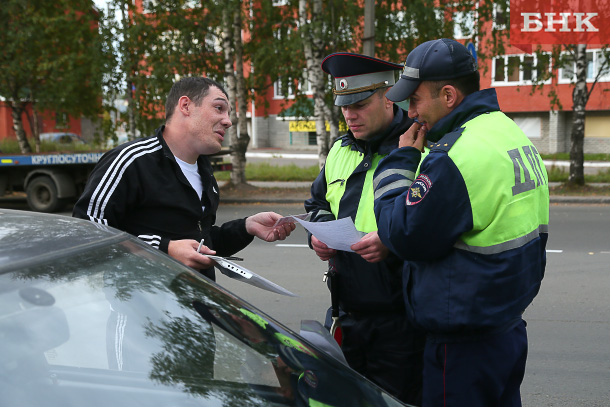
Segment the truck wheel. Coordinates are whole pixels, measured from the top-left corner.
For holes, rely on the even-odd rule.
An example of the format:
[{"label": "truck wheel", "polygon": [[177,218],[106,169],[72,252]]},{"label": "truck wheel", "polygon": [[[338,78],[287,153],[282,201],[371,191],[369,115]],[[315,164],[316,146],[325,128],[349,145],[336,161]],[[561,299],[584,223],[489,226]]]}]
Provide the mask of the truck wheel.
[{"label": "truck wheel", "polygon": [[41,176],[31,180],[26,189],[27,201],[30,208],[35,211],[51,213],[61,210],[65,204],[65,201],[58,198],[57,188],[53,180],[49,177],[45,176]]}]

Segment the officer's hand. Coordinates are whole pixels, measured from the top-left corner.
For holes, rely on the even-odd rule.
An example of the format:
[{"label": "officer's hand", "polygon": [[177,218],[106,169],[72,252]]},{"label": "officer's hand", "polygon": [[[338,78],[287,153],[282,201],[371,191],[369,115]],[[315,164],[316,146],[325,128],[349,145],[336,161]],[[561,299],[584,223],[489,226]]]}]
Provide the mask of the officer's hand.
[{"label": "officer's hand", "polygon": [[388,256],[389,252],[388,248],[382,243],[378,236],[377,231],[375,231],[367,234],[358,242],[352,245],[351,249],[358,254],[365,260],[372,263],[380,262]]},{"label": "officer's hand", "polygon": [[413,147],[423,152],[426,140],[425,136],[428,130],[426,125],[423,125],[415,121],[412,126],[403,134],[401,136],[399,142],[399,147]]},{"label": "officer's hand", "polygon": [[215,265],[217,263],[208,257],[201,254],[202,253],[213,255],[216,255],[215,251],[210,249],[204,245],[201,248],[199,254],[197,251],[199,244],[196,240],[186,239],[184,240],[173,240],[169,242],[168,249],[168,253],[171,257],[192,268],[199,270],[209,268]]},{"label": "officer's hand", "polygon": [[272,242],[278,240],[285,240],[296,227],[294,222],[285,223],[276,227],[274,225],[282,216],[274,212],[261,212],[247,218],[246,221],[246,229],[248,233],[268,242]]},{"label": "officer's hand", "polygon": [[311,245],[313,249],[318,256],[322,261],[326,261],[335,256],[336,250],[328,247],[325,243],[322,242],[312,235],[311,240]]}]

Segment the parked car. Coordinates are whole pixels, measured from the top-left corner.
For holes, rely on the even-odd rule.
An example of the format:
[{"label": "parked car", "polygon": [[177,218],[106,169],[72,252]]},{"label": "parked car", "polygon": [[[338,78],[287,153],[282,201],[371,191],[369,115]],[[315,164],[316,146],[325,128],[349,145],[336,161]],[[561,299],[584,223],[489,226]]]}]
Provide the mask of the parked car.
[{"label": "parked car", "polygon": [[85,140],[78,135],[74,133],[64,132],[49,132],[47,133],[40,133],[39,137],[41,142],[52,142],[60,144],[87,144]]},{"label": "parked car", "polygon": [[0,405],[37,407],[104,406],[116,407],[197,406],[402,406],[404,405],[330,355],[336,345],[319,323],[310,323],[307,339],[289,330],[269,316],[198,273],[126,233],[95,223],[60,215],[1,209],[0,219]]}]

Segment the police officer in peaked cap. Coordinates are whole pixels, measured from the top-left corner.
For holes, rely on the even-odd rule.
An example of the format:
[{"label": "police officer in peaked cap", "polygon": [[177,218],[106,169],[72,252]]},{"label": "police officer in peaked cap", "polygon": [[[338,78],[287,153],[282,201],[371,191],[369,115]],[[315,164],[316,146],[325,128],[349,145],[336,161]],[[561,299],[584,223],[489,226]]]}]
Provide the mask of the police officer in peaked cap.
[{"label": "police officer in peaked cap", "polygon": [[311,196],[304,204],[313,221],[322,222],[350,217],[363,237],[347,251],[331,249],[314,236],[309,235],[310,246],[322,261],[328,261],[330,278],[327,282],[331,293],[331,307],[327,315],[327,327],[331,327],[331,316],[337,316],[342,335],[341,346],[347,361],[351,367],[404,402],[419,405],[421,397],[424,337],[413,328],[406,317],[402,291],[402,274],[403,261],[389,251],[378,237],[373,205],[374,201],[373,174],[380,160],[398,147],[399,138],[413,123],[405,111],[384,96],[393,84],[402,65],[364,55],[341,52],[329,55],[322,61],[322,69],[333,77],[334,83],[335,105],[340,106],[349,130],[332,145],[324,167],[312,185]]}]

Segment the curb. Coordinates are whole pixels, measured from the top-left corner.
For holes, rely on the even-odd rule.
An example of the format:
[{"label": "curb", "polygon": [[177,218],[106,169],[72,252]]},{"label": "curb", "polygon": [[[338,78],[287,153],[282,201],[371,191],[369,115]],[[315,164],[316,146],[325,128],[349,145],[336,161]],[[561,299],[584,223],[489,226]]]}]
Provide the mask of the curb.
[{"label": "curb", "polygon": [[[254,204],[258,203],[269,204],[301,204],[309,197],[271,197],[267,198],[265,197],[231,198],[229,197],[223,198],[222,194],[219,202],[227,204]],[[561,204],[610,204],[610,196],[576,196],[550,195],[550,203]],[[279,188],[286,187],[307,187],[311,186],[311,182],[274,182],[252,181],[251,184],[260,188],[269,187]],[[221,188],[224,184],[224,182],[217,182]]]},{"label": "curb", "polygon": [[222,204],[304,204],[305,199],[287,198],[259,198],[261,199],[253,198],[224,198],[223,199],[221,195],[220,202]]},{"label": "curb", "polygon": [[570,203],[581,204],[610,204],[610,196],[570,196],[550,195],[550,203],[555,203],[566,204]]},{"label": "curb", "polygon": [[[221,195],[220,203],[223,204],[303,204],[307,198],[229,198],[223,198]],[[610,205],[610,196],[561,196],[555,195],[557,196],[550,196],[550,204],[603,204]]]}]

